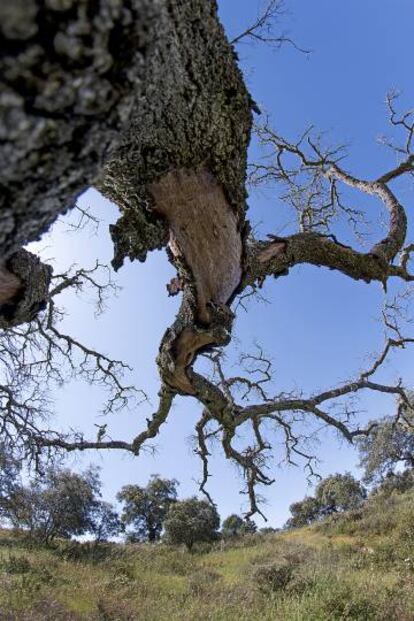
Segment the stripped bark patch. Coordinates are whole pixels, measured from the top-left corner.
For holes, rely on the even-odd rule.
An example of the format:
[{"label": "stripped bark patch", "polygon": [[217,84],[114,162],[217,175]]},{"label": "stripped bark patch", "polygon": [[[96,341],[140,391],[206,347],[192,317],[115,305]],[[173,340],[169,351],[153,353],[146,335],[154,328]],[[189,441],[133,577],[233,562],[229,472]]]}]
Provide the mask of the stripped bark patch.
[{"label": "stripped bark patch", "polygon": [[15,298],[15,297],[19,292],[22,286],[22,284],[19,278],[7,270],[4,266],[0,266],[0,305],[6,304]]},{"label": "stripped bark patch", "polygon": [[211,320],[207,303],[212,302],[217,305],[225,305],[241,281],[242,241],[237,216],[227,202],[222,188],[211,173],[205,169],[196,171],[182,170],[171,172],[149,187],[155,202],[155,210],[167,220],[170,228],[170,248],[174,256],[182,256],[191,271],[197,292],[197,321],[208,326]]}]

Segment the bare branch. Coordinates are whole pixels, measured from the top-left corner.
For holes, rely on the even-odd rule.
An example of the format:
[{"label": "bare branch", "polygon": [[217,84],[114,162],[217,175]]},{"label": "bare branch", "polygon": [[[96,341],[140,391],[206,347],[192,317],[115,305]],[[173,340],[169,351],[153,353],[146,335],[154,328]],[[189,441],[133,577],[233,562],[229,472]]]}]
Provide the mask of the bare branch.
[{"label": "bare branch", "polygon": [[274,33],[274,27],[278,22],[280,17],[286,13],[284,0],[268,0],[261,11],[260,9],[255,21],[241,33],[232,39],[231,43],[235,45],[245,41],[265,43],[279,49],[282,45],[287,44],[291,45],[296,49],[304,53],[309,54],[310,50],[301,49],[290,37],[283,33],[276,35]]},{"label": "bare branch", "polygon": [[[391,180],[411,170],[413,161],[411,155],[403,164],[373,181],[364,180],[346,172],[339,164],[343,156],[343,148],[323,149],[319,140],[311,137],[312,128],[308,128],[296,143],[287,142],[266,124],[257,131],[262,144],[270,148],[271,163],[258,164],[251,166],[251,181],[255,183],[274,181],[283,185],[287,190],[282,196],[297,212],[301,232],[287,237],[270,236],[271,242],[252,242],[244,286],[251,286],[255,283],[261,284],[267,275],[286,275],[291,267],[301,262],[338,270],[353,278],[369,282],[373,280],[381,281],[385,288],[388,277],[396,277],[410,282],[414,278],[406,269],[412,246],[404,247],[407,228],[406,211],[387,184]],[[341,201],[338,184],[343,184],[363,193],[377,197],[390,213],[388,233],[365,254],[341,243],[330,232],[330,226],[333,219],[342,214],[355,224],[364,220],[362,211],[347,207]],[[397,254],[401,253],[399,266],[392,264]]]},{"label": "bare branch", "polygon": [[87,228],[91,229],[92,234],[97,234],[100,225],[100,221],[98,217],[93,213],[89,207],[82,207],[78,202],[72,209],[71,216],[75,215],[79,216],[76,222],[71,221],[67,222],[65,219],[65,223],[68,232],[73,233],[78,232]]},{"label": "bare branch", "polygon": [[[413,343],[414,339],[401,337],[401,339],[387,339],[383,349],[369,367],[356,378],[337,387],[306,397],[300,394],[278,394],[271,397],[263,388],[263,383],[271,380],[271,364],[262,351],[241,357],[254,363],[247,366],[247,376],[228,377],[223,366],[224,360],[219,350],[209,356],[213,366],[215,382],[191,371],[191,383],[196,389],[196,397],[205,407],[203,414],[196,427],[198,445],[196,452],[203,461],[203,477],[199,488],[204,492],[208,477],[208,458],[210,454],[207,445],[209,434],[206,430],[207,423],[214,422],[218,425],[213,434],[215,439],[220,439],[225,455],[240,467],[246,483],[246,490],[250,503],[249,516],[261,512],[259,508],[260,500],[256,490],[257,486],[271,484],[272,480],[266,472],[271,454],[273,441],[269,435],[268,423],[274,423],[276,431],[283,433],[285,453],[284,462],[297,465],[296,458],[303,463],[310,477],[318,476],[315,467],[317,460],[316,455],[305,447],[311,437],[295,431],[295,427],[303,428],[305,421],[321,422],[324,426],[334,429],[351,444],[355,438],[370,434],[375,424],[363,427],[353,424],[354,410],[344,398],[354,396],[363,391],[368,391],[394,395],[399,403],[407,403],[407,392],[400,382],[393,384],[385,384],[374,380],[374,376],[393,351]],[[247,423],[251,424],[253,443],[240,450],[234,446],[237,430]],[[250,401],[254,393],[263,400],[259,403],[249,403],[243,406],[238,403],[232,390],[238,384],[249,389],[242,396]]]},{"label": "bare branch", "polygon": [[[117,291],[107,267],[97,263],[90,269],[72,267],[69,271],[52,276],[52,286],[48,295],[46,309],[31,322],[2,330],[0,334],[0,418],[1,433],[23,451],[37,456],[37,452],[32,450],[33,438],[47,437],[50,441],[50,435],[41,432],[41,426],[51,415],[48,396],[51,389],[61,386],[71,377],[103,387],[108,394],[103,409],[104,414],[115,412],[134,402],[139,404],[146,399],[145,393],[123,382],[122,378],[125,372],[131,371],[130,367],[122,361],[113,359],[66,333],[59,326],[65,313],[56,303],[63,292],[94,293],[97,314],[103,312],[107,299]],[[61,435],[51,432],[56,446],[60,446]],[[125,443],[120,442],[117,446],[125,448]],[[53,443],[49,442],[43,446],[51,447]],[[112,443],[105,443],[108,448]]]}]

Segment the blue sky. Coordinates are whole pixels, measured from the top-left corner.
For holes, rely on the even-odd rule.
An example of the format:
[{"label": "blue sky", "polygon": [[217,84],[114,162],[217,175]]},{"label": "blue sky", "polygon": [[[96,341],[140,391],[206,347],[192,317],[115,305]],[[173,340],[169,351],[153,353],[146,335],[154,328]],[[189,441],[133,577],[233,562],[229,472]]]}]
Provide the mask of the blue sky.
[{"label": "blue sky", "polygon": [[[253,97],[283,135],[292,139],[310,124],[330,132],[330,142],[350,144],[346,168],[362,177],[377,176],[394,162],[388,153],[376,143],[376,138],[387,131],[385,93],[393,87],[402,90],[402,105],[414,105],[414,86],[412,80],[414,5],[410,0],[317,0],[307,1],[291,0],[285,3],[289,11],[280,24],[301,47],[314,50],[310,55],[301,54],[288,45],[277,52],[265,46],[241,44],[238,48],[240,63]],[[250,303],[247,313],[240,312],[234,331],[241,348],[248,351],[257,340],[274,360],[277,390],[301,387],[307,392],[331,386],[354,375],[366,361],[368,354],[381,348],[382,334],[378,319],[383,297],[380,286],[357,283],[327,270],[301,266],[286,277],[265,284],[263,292],[270,304]],[[133,367],[132,380],[154,398],[159,384],[155,360],[161,336],[177,310],[178,300],[166,296],[165,285],[174,274],[164,252],[153,252],[145,264],[126,264],[116,276],[122,289],[104,314],[96,319],[89,301],[67,296],[65,328],[111,356],[124,359]],[[101,466],[105,497],[110,501],[125,483],[145,484],[152,473],[180,480],[180,496],[196,494],[200,467],[189,440],[200,408],[193,400],[180,398],[156,442],[156,454],[143,453],[138,459],[116,452],[70,456],[69,464],[79,469],[92,462]],[[51,234],[33,246],[45,257],[53,258],[58,270],[74,263],[91,266],[96,258],[109,263],[113,253],[106,226],[117,219],[117,209],[92,189],[79,200],[90,207],[102,221],[96,237],[87,231],[69,235],[64,221],[56,225]],[[73,382],[53,395],[57,413],[56,426],[80,428],[94,438],[102,396],[98,389]],[[288,505],[310,492],[302,468],[274,468],[275,485],[263,491],[268,503],[265,509],[270,525],[281,526],[288,516]],[[218,449],[212,460],[210,490],[223,517],[246,508],[245,497],[238,494],[243,484],[234,466],[225,461]],[[249,198],[249,217],[261,233],[286,231],[292,220],[273,190],[254,191]],[[356,469],[357,455],[331,432],[322,431],[318,450],[321,474]],[[254,0],[219,0],[220,16],[231,39],[254,19],[257,4]],[[152,408],[148,405],[119,414],[111,422],[111,436],[131,438],[143,425]],[[363,400],[363,418],[377,417],[391,412],[391,400],[374,397]],[[411,378],[414,358],[409,352],[387,366],[387,375]],[[365,201],[374,223],[378,219],[377,204]],[[408,205],[413,196],[403,186],[400,195]],[[260,156],[254,142],[249,156],[253,162]]]}]

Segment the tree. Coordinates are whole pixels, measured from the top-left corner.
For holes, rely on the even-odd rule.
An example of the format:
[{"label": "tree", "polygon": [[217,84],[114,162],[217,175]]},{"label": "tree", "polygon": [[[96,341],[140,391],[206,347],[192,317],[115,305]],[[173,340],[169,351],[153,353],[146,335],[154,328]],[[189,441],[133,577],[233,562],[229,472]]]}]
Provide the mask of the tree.
[{"label": "tree", "polygon": [[[117,287],[113,280],[110,269],[97,261],[91,268],[80,268],[75,265],[63,272],[54,274],[51,278],[51,287],[47,295],[47,308],[28,325],[10,327],[0,331],[0,405],[1,435],[16,455],[33,460],[37,469],[42,458],[42,451],[47,454],[47,448],[59,449],[59,441],[65,439],[65,435],[51,428],[50,392],[74,379],[100,387],[105,396],[101,414],[107,415],[119,411],[128,405],[137,405],[146,400],[146,394],[124,380],[124,376],[130,372],[130,367],[121,360],[114,359],[79,339],[60,325],[66,313],[61,298],[69,293],[95,300],[95,316],[104,312],[109,297],[117,293]],[[107,424],[97,426],[97,439],[102,447],[108,439],[110,432]],[[79,431],[75,435],[79,443],[83,438],[83,434]]]},{"label": "tree", "polygon": [[288,528],[298,528],[309,525],[321,517],[320,502],[315,497],[305,497],[302,501],[298,501],[290,505],[289,510],[292,517],[287,521],[286,526]]},{"label": "tree", "polygon": [[[268,428],[275,425],[284,433],[286,462],[302,459],[311,474],[316,460],[297,428],[306,418],[331,427],[350,443],[373,430],[351,418],[352,407],[345,399],[368,391],[394,395],[399,408],[408,402],[406,387],[398,381],[384,382],[377,375],[394,350],[414,342],[385,314],[385,345],[371,365],[347,382],[313,393],[265,390],[271,368],[262,353],[249,356],[256,364],[234,376],[225,372],[222,348],[231,341],[236,297],[240,302],[270,279],[285,277],[299,264],[321,266],[360,282],[410,284],[414,279],[409,267],[414,245],[407,242],[407,213],[398,196],[400,182],[413,174],[414,113],[399,113],[395,93],[387,98],[392,131],[401,132],[401,139],[387,143],[399,160],[367,180],[343,168],[344,149],[327,147],[322,138],[308,128],[296,139],[286,139],[266,120],[255,131],[266,159],[249,166],[251,184],[276,183],[297,224],[295,231],[282,237],[273,233],[256,240],[246,214],[247,156],[253,113],[259,111],[245,85],[234,50],[218,20],[216,1],[132,0],[128,3],[88,2],[86,11],[70,0],[64,6],[56,0],[20,0],[0,6],[0,29],[6,49],[0,56],[2,137],[0,148],[1,178],[0,277],[2,325],[6,330],[31,321],[49,303],[50,271],[21,247],[45,231],[58,214],[69,208],[83,190],[92,185],[117,204],[122,215],[110,231],[114,244],[113,268],[120,269],[125,259],[144,261],[148,252],[165,247],[177,274],[168,287],[169,293],[182,293],[181,309],[161,341],[157,362],[160,376],[159,402],[146,426],[131,440],[98,438],[87,440],[79,433],[63,435],[31,428],[30,441],[40,450],[53,447],[69,450],[120,449],[138,455],[146,443],[157,435],[178,395],[195,398],[203,409],[196,427],[197,449],[204,470],[200,490],[206,492],[210,440],[219,438],[225,455],[239,467],[245,479],[251,515],[259,511],[256,487],[273,483],[265,468],[272,444]],[[388,229],[380,239],[375,228],[367,238],[368,250],[350,246],[347,238],[337,239],[337,224],[357,226],[364,218],[366,196],[372,196],[389,214]],[[27,417],[20,415],[26,401],[2,383],[2,415],[6,421],[12,410],[17,434],[25,433]],[[243,37],[281,42],[281,37],[266,37],[267,27],[280,3],[271,0],[262,18],[233,40],[237,45]],[[194,371],[194,363],[207,349],[210,353],[211,375]],[[349,206],[341,193],[343,187],[360,194],[362,207]],[[254,439],[241,449],[236,442],[242,428],[251,430]]]},{"label": "tree", "polygon": [[[60,213],[72,206],[82,191],[93,184],[125,209],[125,216],[112,232],[116,247],[115,265],[120,265],[125,255],[143,258],[147,251],[167,244],[167,227],[147,209],[151,184],[172,170],[193,170],[209,159],[213,182],[215,175],[226,185],[235,205],[243,203],[245,155],[249,134],[251,101],[236,64],[232,49],[217,18],[216,3],[193,0],[189,2],[134,0],[126,5],[105,0],[101,3],[89,2],[87,12],[70,0],[65,4],[74,10],[62,10],[61,2],[34,0],[20,1],[0,8],[0,20],[3,46],[0,69],[2,80],[2,133],[6,138],[1,146],[2,178],[2,222],[0,240],[4,273],[21,280],[20,272],[9,261],[21,246],[38,237]],[[27,312],[16,315],[15,301],[17,284],[13,283],[8,315],[3,321],[12,323],[28,320]],[[23,294],[28,280],[24,279]]]},{"label": "tree", "polygon": [[19,460],[13,455],[8,446],[4,444],[0,444],[0,519],[5,512],[6,514],[10,499],[20,484],[20,474],[21,466]]},{"label": "tree", "polygon": [[245,534],[254,534],[257,530],[257,526],[253,521],[248,519],[246,520],[236,514],[232,514],[223,521],[221,533],[223,537],[232,537]]},{"label": "tree", "polygon": [[223,537],[233,537],[239,535],[243,524],[243,518],[235,514],[232,514],[223,521],[222,528],[221,532]]},{"label": "tree", "polygon": [[82,474],[77,474],[65,469],[50,468],[45,474],[34,479],[27,487],[23,486],[17,487],[10,496],[5,517],[14,527],[26,529],[29,536],[45,543],[49,543],[57,537],[68,539],[74,536],[82,535],[90,530],[97,502],[96,496],[100,489],[100,482],[96,470],[90,469]]},{"label": "tree", "polygon": [[220,518],[216,508],[207,501],[192,497],[192,498],[174,503],[170,508],[164,524],[167,541],[173,544],[185,544],[190,551],[195,543],[204,542],[210,542],[218,539],[218,531],[220,524]]},{"label": "tree", "polygon": [[349,510],[357,507],[366,499],[366,492],[362,485],[349,473],[343,474],[334,474],[321,481],[316,488],[315,497],[319,507],[319,511],[322,516],[330,515],[330,514]]},{"label": "tree", "polygon": [[123,530],[123,524],[114,508],[110,503],[102,501],[96,501],[93,506],[89,520],[90,523],[88,529],[93,535],[97,543],[104,542],[110,538],[119,535]]},{"label": "tree", "polygon": [[391,471],[384,475],[371,492],[370,497],[380,494],[384,496],[390,496],[393,492],[402,493],[413,490],[414,486],[414,469],[407,469],[402,472],[393,472]]},{"label": "tree", "polygon": [[170,480],[161,478],[157,475],[152,475],[149,482],[145,488],[135,485],[130,485],[124,486],[117,496],[119,501],[124,503],[122,518],[123,524],[133,526],[132,537],[136,540],[147,540],[151,542],[159,540],[162,532],[164,521],[171,505],[175,503],[177,498],[177,489],[178,482],[174,479]]},{"label": "tree", "polygon": [[366,498],[366,489],[349,473],[331,475],[320,481],[316,488],[314,497],[306,497],[301,501],[293,503],[289,508],[291,516],[286,524],[286,528],[298,528],[309,525],[316,521],[334,513],[345,511],[358,507]]},{"label": "tree", "polygon": [[[407,407],[401,412],[401,416],[396,420],[392,417],[388,417],[376,422],[371,434],[359,440],[358,445],[360,456],[360,464],[364,471],[364,477],[367,482],[379,482],[388,474],[393,472],[398,465],[402,465],[410,469],[414,469],[414,413],[411,407]],[[410,402],[413,395],[410,394]]]}]

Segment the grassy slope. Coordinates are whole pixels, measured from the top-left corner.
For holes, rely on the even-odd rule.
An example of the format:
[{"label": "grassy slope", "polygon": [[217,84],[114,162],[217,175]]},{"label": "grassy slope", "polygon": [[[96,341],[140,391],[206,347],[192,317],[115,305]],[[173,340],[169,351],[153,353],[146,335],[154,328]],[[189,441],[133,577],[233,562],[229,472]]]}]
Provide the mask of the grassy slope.
[{"label": "grassy slope", "polygon": [[25,619],[54,620],[63,619],[172,621],[177,620],[261,620],[302,621],[348,619],[372,619],[410,621],[414,620],[414,492],[369,503],[364,510],[309,528],[273,535],[247,537],[237,543],[194,554],[165,546],[134,545],[124,546],[113,544],[101,546],[92,554],[90,546],[62,544],[54,550],[30,548],[18,537],[6,531],[0,532],[0,619]]}]

